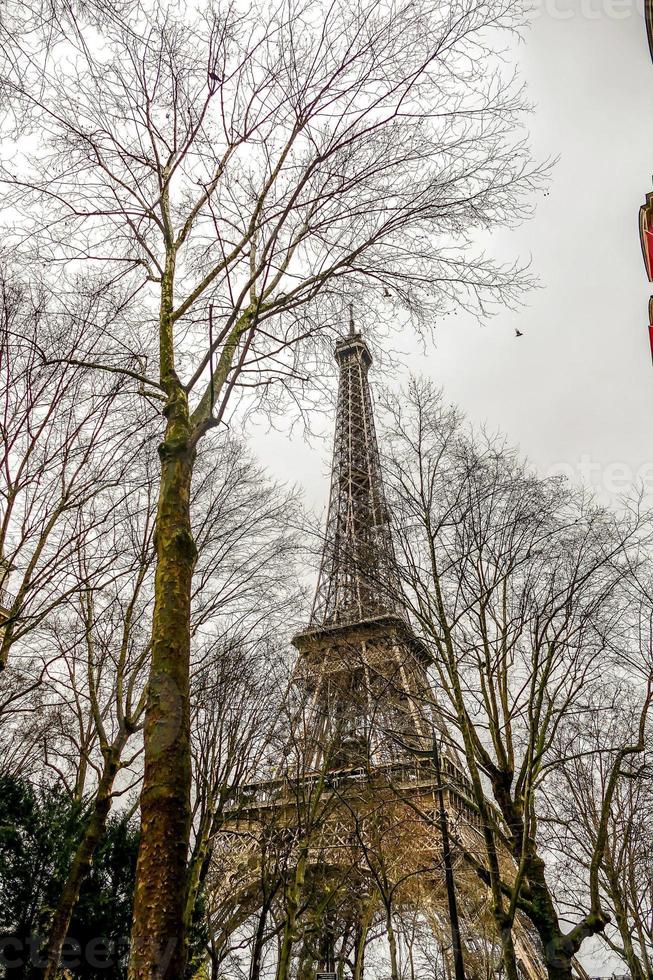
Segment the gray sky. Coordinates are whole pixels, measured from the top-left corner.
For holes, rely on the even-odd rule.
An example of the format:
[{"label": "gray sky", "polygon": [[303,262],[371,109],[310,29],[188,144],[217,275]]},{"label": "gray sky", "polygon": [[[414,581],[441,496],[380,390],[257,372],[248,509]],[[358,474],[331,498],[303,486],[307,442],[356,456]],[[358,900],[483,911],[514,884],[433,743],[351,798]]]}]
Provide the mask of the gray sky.
[{"label": "gray sky", "polygon": [[[449,317],[436,326],[435,340],[424,359],[411,339],[404,342],[406,370],[422,371],[443,386],[447,400],[456,403],[473,421],[503,431],[543,473],[563,467],[608,494],[619,492],[641,475],[653,490],[653,374],[647,336],[647,305],[649,293],[639,246],[636,212],[653,183],[653,66],[649,57],[641,5],[633,0],[538,0],[531,30],[513,52],[535,107],[529,123],[536,158],[559,155],[547,197],[540,196],[536,216],[515,232],[496,234],[489,247],[499,257],[531,258],[542,287],[526,297],[526,307],[518,312],[500,312],[484,326],[464,316]],[[255,444],[259,456],[277,476],[302,484],[309,503],[323,507],[327,491],[329,439],[306,446],[301,436],[260,432]],[[521,339],[514,337],[516,325],[525,333]]]},{"label": "gray sky", "polygon": [[[447,400],[457,404],[473,422],[503,431],[543,474],[562,469],[591,485],[606,499],[625,491],[637,478],[643,478],[653,499],[653,368],[648,346],[647,307],[649,292],[639,246],[637,214],[646,192],[653,187],[653,68],[648,51],[641,3],[634,0],[540,0],[531,28],[514,53],[535,108],[530,123],[535,157],[561,156],[553,173],[548,196],[540,197],[536,217],[516,232],[497,235],[490,246],[497,257],[530,257],[542,288],[528,296],[523,311],[499,313],[483,327],[470,317],[449,317],[436,326],[435,341],[424,358],[412,341],[406,341],[405,367],[426,374],[443,387]],[[327,419],[328,437],[308,445],[301,436],[260,430],[254,444],[258,455],[276,476],[302,485],[308,503],[320,509],[326,505],[332,421]],[[610,970],[584,946],[583,963],[594,972],[606,974]],[[515,338],[517,325],[525,336]]]}]

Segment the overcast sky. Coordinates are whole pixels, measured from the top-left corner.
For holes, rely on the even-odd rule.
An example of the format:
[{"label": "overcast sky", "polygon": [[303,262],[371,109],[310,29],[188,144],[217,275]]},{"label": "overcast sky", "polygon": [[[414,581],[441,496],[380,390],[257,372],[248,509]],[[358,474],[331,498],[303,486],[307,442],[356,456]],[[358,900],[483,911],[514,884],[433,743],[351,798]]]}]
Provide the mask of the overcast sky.
[{"label": "overcast sky", "polygon": [[[543,473],[565,466],[599,489],[617,493],[626,483],[643,475],[653,492],[653,375],[647,335],[648,286],[641,257],[636,216],[645,193],[653,187],[653,68],[648,51],[641,3],[630,0],[540,0],[531,28],[513,52],[535,107],[529,122],[535,157],[559,156],[547,197],[540,196],[536,217],[515,232],[498,234],[490,246],[499,257],[530,257],[542,288],[529,295],[523,311],[500,313],[483,326],[461,315],[436,324],[436,338],[425,359],[408,339],[405,344],[405,368],[421,371],[443,386],[447,400],[455,403],[474,421],[502,430]],[[326,500],[329,440],[306,446],[299,434],[290,442],[286,434],[258,434],[256,452],[276,475],[303,484],[309,503],[321,508]],[[515,338],[516,325],[525,336]]]}]

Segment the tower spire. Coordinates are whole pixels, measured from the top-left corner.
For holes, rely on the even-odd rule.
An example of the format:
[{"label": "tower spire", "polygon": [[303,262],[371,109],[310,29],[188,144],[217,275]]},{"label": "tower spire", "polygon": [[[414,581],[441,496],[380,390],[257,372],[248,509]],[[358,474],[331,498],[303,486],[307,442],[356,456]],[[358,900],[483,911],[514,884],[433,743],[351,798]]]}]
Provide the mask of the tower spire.
[{"label": "tower spire", "polygon": [[394,554],[385,499],[368,376],[372,357],[362,334],[355,330],[353,311],[350,306],[349,334],[336,343],[334,354],[340,370],[329,506],[320,573],[310,623],[311,627],[350,624],[388,613],[396,614],[399,588],[394,568]]}]

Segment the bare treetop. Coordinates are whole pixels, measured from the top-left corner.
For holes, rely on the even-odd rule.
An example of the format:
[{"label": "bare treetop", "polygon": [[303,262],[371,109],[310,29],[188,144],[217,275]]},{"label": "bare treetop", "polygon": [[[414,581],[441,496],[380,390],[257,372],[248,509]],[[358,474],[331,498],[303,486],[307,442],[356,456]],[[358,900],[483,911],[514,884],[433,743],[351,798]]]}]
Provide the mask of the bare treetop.
[{"label": "bare treetop", "polygon": [[[40,138],[22,137],[20,158],[2,166],[2,178],[14,188],[9,201],[22,217],[9,240],[19,251],[56,261],[57,275],[74,273],[87,258],[103,281],[122,281],[126,300],[138,295],[153,315],[162,283],[174,277],[172,323],[184,327],[183,379],[202,401],[197,420],[204,419],[217,392],[206,384],[210,362],[231,340],[246,348],[242,364],[259,379],[262,358],[282,375],[278,359],[286,347],[342,313],[344,292],[381,307],[384,296],[422,318],[460,301],[476,309],[489,301],[511,299],[526,280],[513,269],[500,269],[483,257],[472,258],[467,250],[474,231],[522,217],[536,178],[523,143],[512,134],[523,103],[518,89],[502,79],[489,45],[498,28],[516,28],[520,8],[511,0],[381,2],[329,3],[283,1],[275,6],[207,7],[195,18],[162,4],[140,6],[128,17],[94,23],[86,14],[68,25],[67,36],[47,48],[32,40],[8,78],[18,120]],[[206,322],[209,303],[215,312],[215,334],[209,351]],[[131,353],[155,355],[157,345],[140,339]]]}]

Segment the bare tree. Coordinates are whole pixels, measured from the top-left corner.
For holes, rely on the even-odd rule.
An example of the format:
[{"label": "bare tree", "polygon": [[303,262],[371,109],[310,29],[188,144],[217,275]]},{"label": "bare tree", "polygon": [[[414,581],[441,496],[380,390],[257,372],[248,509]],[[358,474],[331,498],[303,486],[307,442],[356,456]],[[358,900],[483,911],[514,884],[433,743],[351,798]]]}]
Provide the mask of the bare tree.
[{"label": "bare tree", "polygon": [[[33,772],[40,765],[66,787],[85,815],[81,836],[49,925],[43,976],[56,976],[70,919],[114,802],[138,786],[142,777],[140,736],[145,706],[145,681],[149,660],[153,593],[156,496],[152,456],[142,452],[128,473],[129,492],[111,506],[111,518],[93,538],[83,534],[77,539],[74,566],[68,570],[69,594],[41,627],[39,653],[18,641],[19,660],[32,666],[19,691],[7,685],[4,709],[8,739],[15,738],[37,711],[43,715],[42,726],[34,726],[28,746],[20,742],[19,757],[35,747],[42,761],[31,759]],[[252,774],[264,748],[272,712],[278,715],[278,693],[269,636],[301,610],[301,593],[294,570],[298,516],[296,496],[273,483],[240,445],[224,435],[210,467],[200,467],[194,495],[199,554],[196,569],[198,594],[193,625],[195,772],[195,842],[190,868],[186,911],[189,921],[210,859],[211,843],[225,806],[243,779]],[[102,501],[92,500],[76,516],[76,524],[82,528],[86,517],[95,524]],[[97,565],[95,551],[102,556],[103,575],[89,576],[88,565]]]},{"label": "bare tree", "polygon": [[[278,772],[287,816],[280,809],[277,816],[280,832],[287,842],[277,912],[278,955],[276,965],[275,980],[290,980],[294,952],[302,935],[302,921],[309,912],[312,924],[320,933],[330,895],[337,890],[337,880],[345,871],[338,869],[329,889],[314,888],[313,875],[326,867],[328,875],[329,824],[338,801],[330,787],[329,775],[339,741],[329,733],[315,733],[310,706],[310,693],[300,684],[295,683],[289,690],[282,714],[285,724],[278,729],[277,757],[282,759]],[[319,956],[304,944],[299,955],[301,963],[297,968],[306,970]]]},{"label": "bare tree", "polygon": [[[338,737],[314,729],[314,700],[293,671],[283,684],[277,677],[275,705],[266,734],[267,762],[255,782],[240,786],[223,813],[223,824],[216,836],[217,854],[208,875],[211,957],[215,976],[221,963],[230,962],[229,974],[240,970],[252,980],[259,980],[266,961],[277,980],[285,980],[294,975],[307,979],[324,955],[323,943],[336,917],[345,917],[358,877],[354,851],[343,838],[341,797],[334,787],[333,768],[339,745]],[[339,957],[344,964],[346,935]]]},{"label": "bare tree", "polygon": [[87,566],[93,559],[82,546],[76,555],[76,570],[80,587],[76,599],[51,622],[51,642],[58,655],[46,670],[47,685],[59,700],[59,706],[52,709],[61,725],[57,738],[45,748],[46,760],[66,785],[72,773],[70,792],[84,812],[83,829],[49,924],[42,976],[47,980],[59,974],[61,953],[81,887],[91,867],[114,801],[139,784],[142,746],[138,735],[142,728],[145,706],[145,683],[149,659],[153,568],[154,500],[146,462],[140,469],[140,486],[132,472],[131,493],[113,513],[114,527],[95,541],[95,546],[110,563],[110,569],[89,588]]},{"label": "bare tree", "polygon": [[399,813],[399,804],[388,806],[387,800],[375,806],[368,806],[363,814],[350,807],[356,840],[361,852],[362,861],[372,880],[374,889],[383,909],[390,960],[390,980],[400,980],[399,967],[399,953],[395,923],[396,909],[401,893],[423,875],[434,869],[425,866],[415,865],[413,852],[416,844],[416,837],[424,827],[410,807],[404,806],[404,813]]},{"label": "bare tree", "polygon": [[[0,430],[0,555],[3,571],[15,592],[3,594],[0,652],[3,736],[12,753],[11,767],[52,772],[69,784],[71,795],[81,806],[91,768],[99,781],[85,815],[87,820],[51,929],[56,961],[80,887],[105,826],[123,748],[136,721],[132,715],[133,662],[128,655],[130,624],[112,621],[113,630],[125,626],[120,656],[111,661],[101,636],[96,635],[96,602],[102,606],[98,621],[106,621],[106,607],[119,605],[120,589],[138,561],[137,581],[148,573],[142,547],[125,556],[125,537],[117,549],[117,530],[126,531],[129,491],[136,489],[127,476],[143,448],[147,417],[138,423],[132,412],[122,414],[131,394],[111,376],[100,376],[72,363],[82,334],[77,316],[92,317],[95,299],[89,295],[75,305],[75,315],[59,308],[55,317],[44,293],[3,268],[0,280],[2,319],[0,365],[2,376],[3,414]],[[108,706],[115,700],[119,708],[113,731],[107,720]],[[74,709],[69,711],[66,699],[69,692]]]},{"label": "bare tree", "polygon": [[19,669],[6,669],[0,678],[0,775],[17,778],[39,778],[44,762],[42,747],[53,733],[52,701],[43,682],[47,661],[38,664],[26,663]]},{"label": "bare tree", "polygon": [[223,640],[204,661],[193,682],[193,754],[194,764],[193,845],[190,858],[186,916],[188,924],[210,867],[214,840],[225,820],[225,808],[236,798],[241,786],[260,777],[268,758],[268,748],[279,714],[280,672],[275,666],[278,656],[270,639],[260,634],[247,640],[240,637]]},{"label": "bare tree", "polygon": [[556,855],[557,894],[569,909],[568,915],[578,915],[586,899],[588,876],[597,847],[597,837],[606,836],[598,873],[601,901],[612,921],[602,935],[603,942],[623,960],[633,978],[641,980],[651,975],[653,967],[653,911],[651,833],[651,815],[653,811],[653,784],[650,765],[651,742],[649,731],[646,736],[647,748],[645,754],[620,760],[618,778],[610,807],[606,812],[603,805],[619,757],[615,747],[629,744],[637,735],[639,720],[637,709],[638,691],[623,679],[615,690],[613,703],[585,719],[575,739],[576,753],[557,773],[557,777],[547,789],[548,806],[543,816],[543,829],[548,838],[549,849]]},{"label": "bare tree", "polygon": [[[26,283],[3,267],[0,271],[0,397],[2,408],[0,425],[0,604],[2,611],[0,670],[6,666],[11,646],[29,636],[75,593],[81,583],[70,570],[83,543],[100,535],[124,491],[123,482],[130,463],[139,450],[139,426],[131,412],[127,421],[122,411],[129,402],[129,396],[114,378],[98,376],[69,363],[85,344],[77,318],[93,316],[93,296],[77,306],[75,314],[59,310],[55,316],[43,291]],[[94,576],[106,572],[106,565],[98,554],[94,563],[88,565],[83,586],[90,587]]]},{"label": "bare tree", "polygon": [[515,28],[521,15],[514,0],[454,0],[446,5],[429,0],[340,2],[281,0],[271,8],[209,5],[191,18],[168,4],[142,3],[118,21],[95,5],[59,13],[66,35],[38,30],[19,36],[20,58],[8,57],[5,86],[21,133],[38,131],[39,146],[26,136],[16,165],[2,168],[7,207],[20,215],[5,241],[61,295],[80,289],[79,268],[92,291],[109,286],[121,298],[88,323],[89,351],[78,361],[134,382],[163,408],[152,657],[145,727],[145,764],[131,968],[131,977],[181,976],[185,957],[183,917],[190,818],[190,605],[196,546],[192,532],[191,485],[200,439],[224,420],[233,393],[283,391],[293,379],[313,384],[320,351],[315,337],[341,315],[343,292],[377,308],[408,309],[423,324],[456,303],[483,309],[488,302],[510,299],[526,280],[515,268],[499,268],[470,249],[473,231],[517,220],[527,212],[537,178],[516,125],[522,102],[519,91],[497,70],[492,51],[496,32]]},{"label": "bare tree", "polygon": [[[540,936],[550,978],[571,978],[573,958],[586,937],[602,932],[608,920],[597,882],[607,840],[607,827],[622,768],[641,753],[651,694],[651,663],[638,644],[640,578],[648,568],[644,552],[650,541],[650,521],[635,507],[618,517],[556,480],[539,480],[499,440],[471,438],[454,413],[443,409],[434,388],[414,382],[405,403],[397,403],[391,417],[392,449],[388,463],[396,513],[401,565],[410,607],[433,654],[437,688],[442,692],[443,709],[458,730],[485,833],[485,865],[477,867],[492,889],[493,910],[504,940],[509,942],[517,912],[527,914]],[[633,739],[617,747],[600,805],[600,818],[588,876],[588,907],[569,931],[564,928],[549,880],[538,827],[544,783],[576,752],[569,726],[598,709],[609,671],[622,669],[625,662],[636,673],[640,706]],[[509,882],[502,870],[501,849],[510,852],[517,873]],[[495,810],[485,801],[490,788],[499,809]],[[556,751],[566,737],[566,754]]]}]

